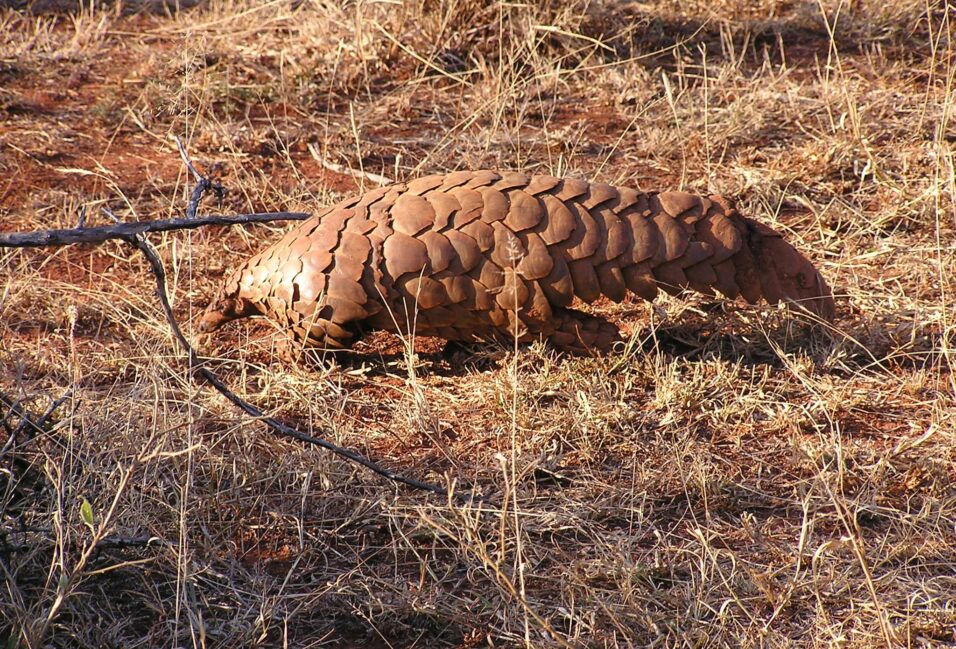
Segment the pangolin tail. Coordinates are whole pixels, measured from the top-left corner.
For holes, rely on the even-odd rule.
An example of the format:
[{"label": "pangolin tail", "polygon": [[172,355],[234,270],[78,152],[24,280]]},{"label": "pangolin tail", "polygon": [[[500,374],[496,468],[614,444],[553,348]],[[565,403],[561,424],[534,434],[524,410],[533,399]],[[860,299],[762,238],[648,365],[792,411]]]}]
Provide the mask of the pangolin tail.
[{"label": "pangolin tail", "polygon": [[[771,304],[786,302],[797,310],[830,322],[835,317],[835,305],[830,287],[810,261],[783,238],[781,234],[759,222],[739,214],[731,201],[718,196],[712,196],[708,199],[718,206],[723,218],[718,218],[716,209],[710,217],[696,222],[683,257],[668,264],[663,264],[654,270],[655,277],[665,290],[687,286],[707,294],[713,294],[714,289],[732,299],[740,296],[753,305],[762,299]],[[712,253],[699,263],[693,258],[702,245]],[[677,273],[675,266],[682,267]]]}]

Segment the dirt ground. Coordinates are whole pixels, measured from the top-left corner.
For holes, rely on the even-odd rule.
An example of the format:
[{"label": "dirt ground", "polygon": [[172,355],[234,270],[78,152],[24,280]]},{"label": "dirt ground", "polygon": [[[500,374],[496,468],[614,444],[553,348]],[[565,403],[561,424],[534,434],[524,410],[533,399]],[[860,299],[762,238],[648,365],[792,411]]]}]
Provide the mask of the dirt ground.
[{"label": "dirt ground", "polygon": [[[780,230],[817,264],[837,294],[838,317],[831,331],[815,329],[786,309],[694,296],[598,305],[630,338],[626,348],[599,358],[566,357],[545,346],[444,348],[442,341],[373,334],[350,354],[291,365],[276,356],[277,333],[264,322],[239,322],[199,345],[229,386],[267,412],[412,477],[490,499],[471,505],[396,486],[328,453],[277,437],[190,376],[160,309],[143,256],[124,243],[0,252],[0,635],[9,647],[627,647],[956,647],[956,380],[953,375],[956,277],[956,8],[942,0],[678,0],[515,3],[469,0],[318,2],[211,0],[197,4],[0,2],[0,233],[107,223],[106,207],[124,221],[182,216],[192,185],[172,138],[180,137],[198,166],[229,189],[221,204],[208,197],[203,213],[309,210],[375,185],[370,173],[402,181],[430,172],[474,168],[514,169],[583,177],[650,190],[681,189],[737,196],[744,211]],[[224,273],[290,226],[279,223],[150,235],[169,272],[169,290],[188,335]],[[62,395],[65,399],[39,429],[20,423],[25,412],[35,421]]]}]

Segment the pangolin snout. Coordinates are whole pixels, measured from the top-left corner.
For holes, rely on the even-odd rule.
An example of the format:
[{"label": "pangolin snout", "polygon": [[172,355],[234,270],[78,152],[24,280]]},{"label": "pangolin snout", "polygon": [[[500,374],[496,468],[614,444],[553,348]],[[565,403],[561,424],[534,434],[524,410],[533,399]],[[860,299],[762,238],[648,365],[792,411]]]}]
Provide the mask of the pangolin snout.
[{"label": "pangolin snout", "polygon": [[209,333],[215,331],[227,322],[252,315],[257,312],[252,303],[248,300],[241,298],[224,298],[210,304],[198,323],[198,328],[201,333]]}]

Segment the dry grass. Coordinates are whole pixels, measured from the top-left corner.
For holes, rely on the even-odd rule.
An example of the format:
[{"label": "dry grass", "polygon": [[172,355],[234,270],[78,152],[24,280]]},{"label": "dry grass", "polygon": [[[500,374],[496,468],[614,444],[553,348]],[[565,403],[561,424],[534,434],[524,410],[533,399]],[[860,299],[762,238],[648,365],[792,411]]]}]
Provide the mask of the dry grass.
[{"label": "dry grass", "polygon": [[[0,228],[11,231],[66,226],[108,204],[127,219],[179,213],[189,184],[169,136],[183,135],[194,157],[232,188],[223,211],[312,208],[358,189],[352,175],[332,172],[316,159],[401,179],[432,170],[496,167],[569,173],[652,189],[681,187],[740,195],[748,211],[784,230],[815,259],[841,295],[833,337],[814,334],[776,310],[694,299],[604,306],[634,337],[625,352],[604,358],[564,358],[541,346],[438,354],[436,343],[373,337],[355,356],[294,368],[274,359],[273,333],[265,326],[233,326],[217,344],[228,383],[264,408],[417,477],[481,489],[501,506],[463,507],[394,488],[322,452],[275,439],[207,389],[191,384],[152,294],[149,272],[138,253],[118,242],[98,248],[0,252],[0,389],[36,413],[66,391],[71,395],[46,432],[21,436],[0,454],[0,635],[23,647],[840,646],[956,647],[956,310],[955,11],[938,0],[556,2],[253,2],[214,0],[183,13],[123,15],[114,5],[52,16],[0,9]],[[278,234],[279,226],[154,236],[170,269],[171,291],[184,323],[196,315],[225,269]],[[117,547],[115,540],[151,538],[149,546]]]}]

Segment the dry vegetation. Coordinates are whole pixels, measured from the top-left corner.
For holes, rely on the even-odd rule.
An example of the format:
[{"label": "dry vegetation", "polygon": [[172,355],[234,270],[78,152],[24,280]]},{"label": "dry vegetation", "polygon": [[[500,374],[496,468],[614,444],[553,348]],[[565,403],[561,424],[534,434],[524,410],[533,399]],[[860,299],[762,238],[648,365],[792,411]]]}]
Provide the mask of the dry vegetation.
[{"label": "dry vegetation", "polygon": [[[441,352],[441,343],[375,336],[353,354],[309,366],[285,366],[274,357],[274,332],[264,325],[236,325],[204,348],[232,387],[262,407],[410,475],[491,495],[490,504],[466,506],[393,486],[328,454],[276,438],[207,388],[193,384],[157,305],[145,260],[126,244],[0,252],[0,390],[37,415],[64,392],[70,395],[43,432],[20,431],[10,415],[0,436],[0,633],[11,647],[801,646],[822,647],[956,646],[956,301],[956,130],[954,9],[939,0],[680,0],[513,3],[473,0],[318,2],[212,0],[192,10],[130,13],[114,5],[55,15],[0,8],[0,230],[71,227],[84,209],[92,223],[107,204],[125,219],[170,217],[182,211],[189,183],[169,136],[182,135],[196,160],[230,187],[222,212],[313,208],[357,190],[360,181],[321,162],[402,179],[429,171],[489,167],[573,174],[652,189],[683,188],[740,195],[748,212],[781,228],[816,261],[841,296],[835,332],[822,336],[778,310],[695,298],[602,306],[633,336],[627,350],[604,358],[564,358],[543,346]],[[155,235],[181,321],[191,322],[226,269],[279,234],[278,225]]]}]

